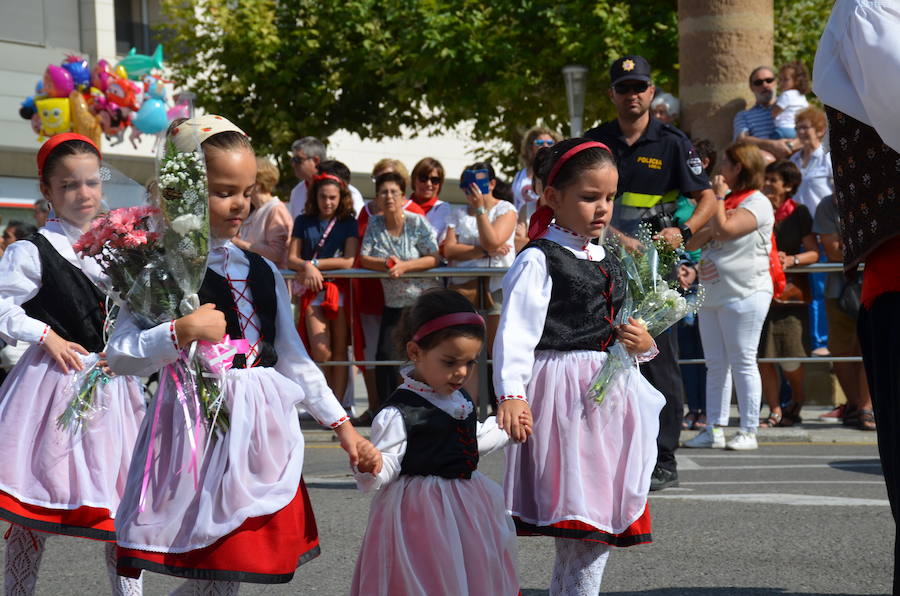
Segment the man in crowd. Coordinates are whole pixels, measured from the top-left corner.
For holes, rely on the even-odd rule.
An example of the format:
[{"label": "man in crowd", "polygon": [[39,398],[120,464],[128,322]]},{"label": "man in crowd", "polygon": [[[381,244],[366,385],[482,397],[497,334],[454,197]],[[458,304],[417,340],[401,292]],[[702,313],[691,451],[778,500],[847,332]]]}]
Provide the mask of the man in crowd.
[{"label": "man in crowd", "polygon": [[329,168],[327,172],[323,172],[320,166],[326,159],[326,149],[324,144],[314,137],[309,136],[295,141],[292,145],[292,157],[291,162],[294,173],[299,181],[292,191],[288,208],[293,219],[303,214],[306,202],[308,198],[307,194],[316,175],[326,173],[336,175],[344,181],[350,191],[353,202],[355,215],[359,214],[365,202],[360,191],[350,184],[350,171],[345,164],[332,160],[328,161]]},{"label": "man in crowd", "polygon": [[[687,136],[677,128],[651,117],[649,109],[655,90],[651,80],[651,67],[642,56],[630,55],[616,60],[610,67],[611,88],[609,94],[617,113],[617,118],[587,132],[585,136],[608,145],[616,157],[619,171],[619,184],[610,232],[619,235],[624,246],[630,249],[638,248],[640,242],[634,238],[641,222],[649,222],[663,239],[675,248],[681,246],[711,217],[716,207],[716,201],[700,159]],[[678,485],[678,478],[674,452],[678,445],[682,423],[684,398],[682,382],[678,365],[677,334],[671,329],[656,339],[660,354],[655,359],[641,366],[642,374],[666,397],[666,405],[660,415],[660,433],[658,439],[658,462],[651,479],[651,491]],[[694,214],[678,228],[672,219],[679,193],[691,197],[698,203]]]},{"label": "man in crowd", "polygon": [[750,88],[756,99],[755,105],[749,109],[737,113],[734,118],[733,125],[734,140],[741,138],[749,141],[778,158],[788,158],[795,149],[795,141],[790,139],[776,139],[776,130],[772,109],[775,105],[777,79],[773,70],[766,66],[759,66],[752,71],[749,78]]}]

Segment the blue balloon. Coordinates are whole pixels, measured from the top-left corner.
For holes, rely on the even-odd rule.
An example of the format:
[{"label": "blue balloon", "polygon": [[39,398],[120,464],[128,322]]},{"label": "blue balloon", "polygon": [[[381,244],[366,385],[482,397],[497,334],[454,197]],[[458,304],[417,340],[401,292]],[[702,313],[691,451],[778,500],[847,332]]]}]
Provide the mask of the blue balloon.
[{"label": "blue balloon", "polygon": [[141,132],[147,134],[156,134],[165,130],[168,126],[168,122],[166,105],[162,100],[154,98],[145,99],[140,109],[134,117],[131,124]]}]

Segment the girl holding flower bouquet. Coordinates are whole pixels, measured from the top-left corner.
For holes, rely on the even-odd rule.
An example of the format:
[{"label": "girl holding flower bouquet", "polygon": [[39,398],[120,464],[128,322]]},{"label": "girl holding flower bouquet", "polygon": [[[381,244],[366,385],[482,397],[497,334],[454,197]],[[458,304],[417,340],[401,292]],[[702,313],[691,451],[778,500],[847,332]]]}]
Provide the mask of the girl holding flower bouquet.
[{"label": "girl holding flower bouquet", "polygon": [[617,378],[600,407],[588,394],[593,379],[608,357],[607,349],[616,341],[643,362],[655,356],[655,344],[645,328],[633,319],[618,327],[613,323],[626,295],[625,274],[615,254],[592,241],[603,237],[611,218],[618,177],[613,156],[605,145],[585,139],[570,139],[554,145],[547,169],[541,173],[545,203],[551,211],[537,213],[532,219],[532,240],[517,257],[503,281],[504,303],[494,349],[494,382],[499,399],[498,424],[520,440],[528,430],[517,422],[522,412],[532,408],[534,434],[526,443],[508,447],[505,484],[506,502],[521,535],[543,535],[556,537],[556,557],[550,594],[598,594],[610,546],[629,546],[650,541],[650,519],[647,505],[650,477],[656,461],[656,439],[664,397],[643,378],[635,365]]},{"label": "girl holding flower bouquet", "polygon": [[201,147],[205,157],[208,187],[210,246],[206,272],[198,293],[202,305],[190,314],[143,330],[128,308],[109,343],[109,362],[114,371],[143,375],[162,369],[164,376],[194,343],[223,349],[238,345],[238,354],[223,375],[222,394],[225,400],[216,420],[227,417],[227,429],[191,412],[199,402],[176,381],[171,391],[158,393],[142,428],[118,519],[119,573],[135,577],[142,568],[188,579],[177,594],[235,594],[240,582],[283,583],[291,580],[297,566],[319,555],[316,525],[302,477],[304,444],[295,407],[300,403],[324,425],[334,429],[352,462],[380,469],[380,454],[358,434],[304,348],[294,327],[288,290],[275,265],[256,254],[240,250],[231,242],[248,213],[256,172],[254,153],[245,133],[221,116],[208,115],[173,122],[166,138],[181,155]]},{"label": "girl holding flower bouquet", "polygon": [[32,343],[0,388],[0,517],[13,523],[7,535],[5,582],[6,594],[33,594],[47,535],[58,534],[107,541],[107,562],[114,594],[141,594],[141,580],[116,577],[114,516],[122,496],[134,445],[145,411],[142,385],[134,376],[104,377],[92,392],[93,408],[78,426],[60,423],[72,403],[80,371],[103,371],[105,296],[96,284],[106,282],[96,261],[78,256],[73,246],[100,210],[102,193],[99,150],[90,138],[69,133],[52,136],[39,150],[37,161],[41,193],[51,204],[55,215],[36,233],[9,246],[0,262],[0,337],[12,344],[20,342]]}]

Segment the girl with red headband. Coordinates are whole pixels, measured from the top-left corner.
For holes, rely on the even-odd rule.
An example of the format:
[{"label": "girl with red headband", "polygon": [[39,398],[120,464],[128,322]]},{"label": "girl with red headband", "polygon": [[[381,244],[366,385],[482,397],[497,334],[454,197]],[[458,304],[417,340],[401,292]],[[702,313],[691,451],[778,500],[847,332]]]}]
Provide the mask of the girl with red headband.
[{"label": "girl with red headband", "polygon": [[[373,420],[371,438],[383,456],[382,472],[371,474],[367,466],[358,466],[357,485],[364,491],[378,491],[373,500],[368,525],[356,567],[351,594],[484,594],[514,596],[520,592],[515,568],[514,527],[504,508],[501,487],[477,471],[479,457],[499,450],[509,442],[507,433],[499,429],[493,416],[479,424],[472,401],[462,386],[471,374],[485,338],[485,323],[465,297],[452,290],[432,290],[421,295],[403,314],[397,333],[397,344],[413,364],[402,371],[403,381]],[[524,411],[516,422],[526,429],[531,425],[530,414]]]},{"label": "girl with red headband", "polygon": [[[288,267],[296,271],[298,284],[304,291],[300,298],[298,329],[313,359],[318,362],[346,359],[348,345],[348,320],[345,307],[348,283],[324,281],[322,271],[352,268],[359,248],[358,227],[355,219],[351,194],[345,182],[336,175],[324,173],[314,177],[310,192],[312,199],[306,202],[304,213],[295,219],[289,251]],[[348,367],[325,367],[324,373],[329,386],[336,396],[344,396],[348,381]]]},{"label": "girl with red headband", "polygon": [[655,464],[659,414],[665,399],[634,369],[623,376],[603,409],[584,394],[607,357],[607,349],[616,340],[641,362],[655,356],[655,344],[645,328],[632,319],[618,327],[613,323],[626,295],[625,277],[618,259],[593,240],[602,239],[611,219],[618,178],[614,158],[606,146],[586,139],[571,139],[556,144],[542,177],[545,204],[532,219],[532,240],[517,257],[503,282],[504,304],[494,349],[494,384],[499,396],[498,424],[520,440],[530,431],[517,422],[523,411],[533,410],[534,434],[525,444],[508,447],[505,483],[506,503],[521,535],[544,535],[556,538],[556,555],[550,594],[598,594],[610,546],[628,546],[650,541],[650,522],[647,499],[651,474]]},{"label": "girl with red headband", "polygon": [[72,247],[100,210],[102,195],[99,149],[89,138],[69,133],[52,136],[40,149],[37,159],[41,194],[51,203],[54,216],[36,233],[9,246],[0,262],[0,337],[10,343],[23,342],[32,344],[9,374],[0,391],[0,517],[12,523],[6,546],[6,594],[33,594],[46,539],[51,533],[107,541],[107,562],[114,594],[141,594],[141,580],[116,577],[114,516],[122,497],[129,463],[145,410],[142,385],[136,377],[116,376],[95,389],[96,411],[78,425],[58,426],[58,420],[71,400],[77,372],[104,350],[105,295],[98,287],[104,276],[95,260],[78,256]]},{"label": "girl with red headband", "polygon": [[224,392],[230,427],[210,441],[205,451],[206,428],[194,442],[177,394],[157,394],[138,442],[125,493],[117,516],[118,568],[123,575],[136,576],[143,569],[188,579],[176,594],[235,595],[241,582],[272,584],[290,582],[297,567],[320,554],[315,519],[302,477],[304,442],[295,408],[300,403],[325,426],[333,429],[354,465],[360,458],[375,468],[381,467],[378,453],[354,428],[297,335],[287,289],[276,266],[259,255],[237,248],[232,242],[248,212],[256,174],[255,154],[245,133],[221,116],[206,115],[173,123],[167,136],[180,153],[202,148],[205,156],[208,182],[210,245],[206,274],[198,293],[202,306],[189,315],[142,330],[126,308],[109,343],[109,362],[113,370],[145,376],[173,362],[197,340],[220,343],[227,332],[230,340],[245,340],[246,344],[224,376]]}]

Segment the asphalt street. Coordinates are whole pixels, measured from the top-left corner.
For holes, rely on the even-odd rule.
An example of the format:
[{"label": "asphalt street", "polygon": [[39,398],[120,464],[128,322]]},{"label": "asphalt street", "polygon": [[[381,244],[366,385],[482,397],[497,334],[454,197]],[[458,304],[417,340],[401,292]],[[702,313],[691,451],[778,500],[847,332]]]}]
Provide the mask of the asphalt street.
[{"label": "asphalt street", "polygon": [[[604,581],[605,593],[650,596],[739,596],[827,594],[889,594],[893,524],[872,436],[856,433],[868,443],[768,441],[758,451],[741,453],[712,450],[679,450],[681,487],[654,493],[651,498],[655,543],[613,551]],[[300,568],[291,583],[278,586],[243,585],[241,594],[347,594],[357,551],[366,522],[370,497],[357,491],[348,474],[346,458],[336,445],[310,433],[311,440],[306,451],[305,474],[319,526],[323,555]],[[102,558],[102,546],[88,541],[57,537],[49,541],[38,584],[38,594],[108,594],[109,590]],[[525,596],[546,595],[553,561],[553,541],[546,538],[519,538],[519,566]],[[145,594],[166,594],[179,584],[173,578],[146,574]],[[480,469],[495,479],[501,480],[504,462],[502,454],[483,459]]]}]

